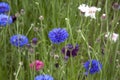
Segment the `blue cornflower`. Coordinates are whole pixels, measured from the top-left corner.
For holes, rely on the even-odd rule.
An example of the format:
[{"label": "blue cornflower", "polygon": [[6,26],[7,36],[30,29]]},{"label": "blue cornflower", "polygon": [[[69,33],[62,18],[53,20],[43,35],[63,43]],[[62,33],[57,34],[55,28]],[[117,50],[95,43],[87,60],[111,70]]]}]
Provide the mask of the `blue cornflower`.
[{"label": "blue cornflower", "polygon": [[7,24],[11,24],[13,21],[12,17],[4,14],[0,14],[0,26],[6,26]]},{"label": "blue cornflower", "polygon": [[95,60],[90,60],[84,63],[84,68],[86,69],[86,73],[84,74],[88,75],[89,73],[92,74],[96,73],[101,71],[102,67],[102,65],[99,61]]},{"label": "blue cornflower", "polygon": [[28,38],[26,36],[18,34],[19,35],[13,35],[10,39],[10,43],[15,46],[17,47],[21,47],[27,44],[28,44]]},{"label": "blue cornflower", "polygon": [[67,31],[65,30],[67,29],[59,28],[54,28],[54,29],[50,31],[48,35],[52,43],[57,44],[58,44],[65,41],[68,37],[69,35]]},{"label": "blue cornflower", "polygon": [[10,8],[9,4],[5,2],[0,2],[0,13],[2,13],[9,12]]},{"label": "blue cornflower", "polygon": [[47,74],[45,75],[39,75],[35,77],[35,80],[54,80],[53,77]]}]

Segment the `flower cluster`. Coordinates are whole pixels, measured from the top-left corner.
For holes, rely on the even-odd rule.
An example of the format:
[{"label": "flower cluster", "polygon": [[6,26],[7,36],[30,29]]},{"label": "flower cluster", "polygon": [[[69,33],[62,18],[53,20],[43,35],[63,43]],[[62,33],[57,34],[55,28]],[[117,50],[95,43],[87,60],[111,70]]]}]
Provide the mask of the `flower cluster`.
[{"label": "flower cluster", "polygon": [[60,28],[56,28],[52,30],[51,30],[48,35],[52,43],[57,44],[58,44],[65,41],[68,37],[69,35],[67,31],[65,30],[67,29]]},{"label": "flower cluster", "polygon": [[84,63],[84,67],[86,71],[85,75],[86,74],[87,76],[90,72],[90,74],[94,74],[101,71],[102,67],[102,65],[99,61],[95,60],[90,60]]},{"label": "flower cluster", "polygon": [[112,41],[116,42],[118,40],[119,34],[113,33],[108,32],[108,33],[105,34],[105,38],[107,38],[111,40]]},{"label": "flower cluster", "polygon": [[18,34],[19,35],[13,35],[10,39],[10,43],[15,46],[17,47],[21,47],[27,44],[28,44],[28,38],[26,36]]},{"label": "flower cluster", "polygon": [[47,74],[43,75],[39,75],[35,77],[35,80],[54,80],[53,77]]},{"label": "flower cluster", "polygon": [[30,68],[34,69],[34,67],[36,71],[38,71],[44,67],[44,63],[41,61],[37,60],[35,61],[30,64]]},{"label": "flower cluster", "polygon": [[73,56],[73,57],[77,55],[77,53],[79,50],[79,45],[77,43],[76,46],[71,45],[73,44],[69,44],[67,45],[66,46],[62,48],[62,53],[66,56],[71,57],[69,56]]},{"label": "flower cluster", "polygon": [[86,17],[88,17],[88,16],[92,18],[96,19],[95,14],[96,12],[101,10],[101,8],[98,8],[94,6],[90,7],[88,5],[84,4],[80,5],[78,8],[81,12],[85,14]]},{"label": "flower cluster", "polygon": [[14,22],[15,18],[12,17],[14,16],[10,16],[6,14],[6,13],[10,11],[10,7],[8,3],[4,2],[0,2],[0,27],[3,26],[9,25],[10,24]]},{"label": "flower cluster", "polygon": [[[22,46],[27,45],[28,48],[30,48],[30,50],[37,45],[38,41],[38,39],[37,38],[33,38],[31,41],[31,44],[28,44],[28,38],[24,35],[19,34],[11,36],[10,41],[10,42],[13,46],[20,47],[24,47]],[[65,41],[69,36],[69,35],[66,29],[62,28],[55,28],[51,30],[48,34],[48,36],[50,40],[53,44],[59,44]],[[13,23],[16,18],[15,16],[9,16],[5,13],[9,12],[10,8],[9,4],[4,2],[1,2],[0,5],[0,26],[7,26],[5,25]],[[85,75],[98,73],[102,70],[102,66],[101,62],[100,62],[97,60],[94,59],[86,61],[83,65],[85,69]],[[77,56],[79,50],[79,46],[78,44],[74,45],[72,44],[68,44],[64,46],[61,51],[66,59],[70,57],[74,57]],[[78,8],[86,17],[90,16],[89,17],[96,19],[95,15],[97,11],[100,11],[101,9],[102,8],[98,8],[94,6],[90,7],[88,5],[84,4],[80,5]],[[42,68],[43,70],[44,64],[43,62],[39,60],[36,60],[29,64],[30,69],[35,69],[37,71],[41,70]],[[105,37],[115,42],[118,40],[119,34],[113,33],[108,32],[108,33],[105,34]],[[51,75],[45,74],[41,74],[43,75],[39,75],[35,77],[35,80],[54,80],[54,79]],[[118,4],[114,4],[114,8],[119,8],[120,10],[120,6]],[[59,55],[54,55],[54,57],[57,61],[59,59]],[[103,19],[106,19],[106,14],[104,14],[100,17]],[[58,62],[54,65],[57,67],[59,67],[59,63]],[[20,65],[23,65],[23,63],[20,63]],[[40,17],[41,19],[42,21],[42,17]],[[67,21],[67,18],[66,19]]]}]

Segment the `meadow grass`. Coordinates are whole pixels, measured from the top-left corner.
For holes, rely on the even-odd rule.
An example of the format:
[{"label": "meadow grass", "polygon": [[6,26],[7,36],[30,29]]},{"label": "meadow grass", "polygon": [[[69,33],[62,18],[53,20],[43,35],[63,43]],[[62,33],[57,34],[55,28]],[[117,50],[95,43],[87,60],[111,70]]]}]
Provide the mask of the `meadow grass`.
[{"label": "meadow grass", "polygon": [[[120,40],[118,39],[115,43],[110,40],[105,38],[104,36],[106,32],[114,32],[119,34],[120,32],[120,27],[119,23],[120,19],[120,10],[114,10],[112,7],[113,2],[119,2],[119,0],[113,1],[115,0],[94,0],[96,1],[90,0],[1,0],[7,2],[10,4],[11,8],[9,15],[14,15],[17,13],[18,16],[16,21],[12,24],[7,26],[0,29],[0,80],[34,80],[35,76],[41,74],[47,74],[51,75],[54,79],[55,80],[120,80],[120,43],[119,45]],[[21,48],[19,46],[18,48],[10,44],[10,37],[16,34],[21,34],[26,35],[29,39],[29,43],[34,37],[38,38],[38,42],[37,46],[33,47],[32,51],[28,50],[25,46]],[[49,31],[53,29],[54,28],[59,28],[57,27],[66,28],[69,34],[69,38],[64,42],[56,45],[57,44],[52,44],[49,39],[48,36]],[[102,64],[102,70],[98,73],[86,76],[84,74],[85,70],[83,64],[85,62],[90,59],[95,59],[99,60]],[[80,11],[78,10],[78,6],[84,3],[90,6],[95,6],[101,8],[101,11],[96,13],[96,19],[91,19],[90,17],[86,17],[82,15],[80,15]],[[71,44],[75,45],[76,43],[79,44],[80,48],[77,56],[75,57],[71,57],[66,61],[64,60],[64,56],[61,51],[62,47],[63,47],[67,44]],[[36,60],[36,59],[44,62],[44,68],[39,71],[31,70],[29,66],[31,62]],[[107,16],[105,20],[101,20],[101,16],[104,12]],[[25,14],[20,14],[21,9],[24,9]],[[59,59],[55,59],[53,55],[59,55]],[[44,20],[39,20],[40,16],[43,16]],[[59,66],[57,69],[55,66],[56,62],[57,64],[58,62]],[[18,64],[23,61],[23,65]]]}]

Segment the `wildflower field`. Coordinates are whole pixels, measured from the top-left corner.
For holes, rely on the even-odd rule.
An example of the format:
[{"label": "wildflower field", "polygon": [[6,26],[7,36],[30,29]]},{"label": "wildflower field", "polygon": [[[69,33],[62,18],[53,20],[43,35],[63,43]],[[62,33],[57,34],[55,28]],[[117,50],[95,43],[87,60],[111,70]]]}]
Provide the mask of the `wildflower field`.
[{"label": "wildflower field", "polygon": [[1,0],[0,3],[0,80],[120,80],[120,41],[119,37],[120,31],[120,1],[118,0],[60,0]]}]

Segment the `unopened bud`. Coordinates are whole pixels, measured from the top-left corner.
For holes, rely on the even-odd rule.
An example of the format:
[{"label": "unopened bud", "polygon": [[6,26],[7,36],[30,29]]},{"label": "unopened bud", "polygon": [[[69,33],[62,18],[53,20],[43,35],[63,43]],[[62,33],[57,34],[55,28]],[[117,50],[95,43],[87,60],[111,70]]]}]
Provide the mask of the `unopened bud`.
[{"label": "unopened bud", "polygon": [[44,20],[44,18],[45,17],[41,16],[40,15],[39,20],[43,21],[41,20]]},{"label": "unopened bud", "polygon": [[102,14],[101,19],[104,20],[106,19],[106,14]]},{"label": "unopened bud", "polygon": [[26,14],[25,13],[24,9],[21,9],[20,14],[22,15]]},{"label": "unopened bud", "polygon": [[17,12],[15,15],[16,17],[20,17],[20,13]]},{"label": "unopened bud", "polygon": [[116,2],[114,3],[113,3],[112,7],[115,11],[116,10],[120,9],[120,5]]},{"label": "unopened bud", "polygon": [[33,38],[32,40],[32,44],[35,44],[36,45],[38,41],[38,39],[37,38]]}]

